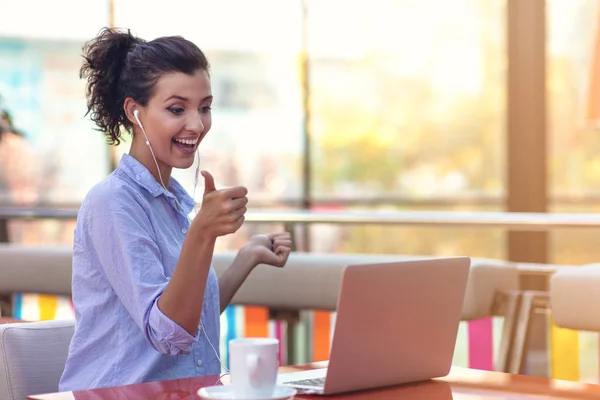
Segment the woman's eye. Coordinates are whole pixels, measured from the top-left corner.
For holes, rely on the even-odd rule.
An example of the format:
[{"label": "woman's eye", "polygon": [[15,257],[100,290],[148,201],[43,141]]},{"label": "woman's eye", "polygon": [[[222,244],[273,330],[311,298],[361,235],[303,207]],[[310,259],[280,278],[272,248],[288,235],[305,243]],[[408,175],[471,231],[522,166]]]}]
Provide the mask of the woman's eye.
[{"label": "woman's eye", "polygon": [[212,106],[203,106],[202,108],[201,106],[201,111],[204,113],[210,112],[212,108],[210,107]]},{"label": "woman's eye", "polygon": [[171,107],[170,106],[169,111],[176,115],[178,115],[184,112],[184,109],[180,107]]}]

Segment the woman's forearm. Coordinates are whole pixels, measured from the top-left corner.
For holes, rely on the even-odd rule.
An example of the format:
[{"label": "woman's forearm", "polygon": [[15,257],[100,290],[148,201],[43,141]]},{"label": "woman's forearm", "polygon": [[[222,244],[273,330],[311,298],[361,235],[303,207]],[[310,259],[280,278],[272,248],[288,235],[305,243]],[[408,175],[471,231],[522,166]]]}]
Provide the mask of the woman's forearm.
[{"label": "woman's forearm", "polygon": [[181,254],[170,281],[158,301],[158,307],[163,313],[193,336],[197,332],[201,316],[206,285],[211,264],[215,245],[215,238],[202,236],[190,229],[183,244]]},{"label": "woman's forearm", "polygon": [[247,277],[256,265],[254,258],[247,254],[243,247],[238,253],[233,262],[219,278],[220,304],[221,313],[222,313],[231,301],[233,297]]}]

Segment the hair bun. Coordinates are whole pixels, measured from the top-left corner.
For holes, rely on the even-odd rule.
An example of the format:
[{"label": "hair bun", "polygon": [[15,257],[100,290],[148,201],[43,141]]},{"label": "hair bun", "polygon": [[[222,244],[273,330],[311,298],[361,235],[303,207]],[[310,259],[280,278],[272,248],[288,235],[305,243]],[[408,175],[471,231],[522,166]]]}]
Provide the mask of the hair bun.
[{"label": "hair bun", "polygon": [[[123,32],[113,28],[103,28],[95,38],[84,46],[83,52],[84,62],[80,71],[80,78],[87,79],[86,93],[88,110],[91,114],[91,118],[101,130],[107,131],[115,128],[111,122],[115,118],[120,119],[124,98],[119,87],[119,79],[125,66],[128,53],[136,46],[144,41],[132,35],[129,29]],[[119,144],[119,139],[111,135],[114,139],[110,140],[111,144]]]}]

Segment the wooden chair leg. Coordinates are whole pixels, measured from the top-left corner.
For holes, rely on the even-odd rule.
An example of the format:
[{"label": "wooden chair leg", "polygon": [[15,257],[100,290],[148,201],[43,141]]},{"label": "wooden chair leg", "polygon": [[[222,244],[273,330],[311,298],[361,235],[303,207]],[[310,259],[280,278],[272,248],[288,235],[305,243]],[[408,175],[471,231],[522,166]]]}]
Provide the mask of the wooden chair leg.
[{"label": "wooden chair leg", "polygon": [[512,349],[514,345],[515,331],[517,323],[521,298],[521,293],[516,291],[505,293],[501,293],[500,296],[499,305],[502,310],[502,315],[504,315],[504,321],[501,339],[499,346],[498,357],[495,368],[498,372],[509,372],[509,367],[511,360]]},{"label": "wooden chair leg", "polygon": [[514,374],[520,374],[524,373],[525,362],[528,349],[528,344],[531,327],[532,317],[536,308],[541,307],[546,308],[548,305],[548,293],[535,291],[524,291],[521,296],[518,318],[518,324],[515,330],[514,341],[512,348],[508,372]]},{"label": "wooden chair leg", "polygon": [[534,295],[530,292],[524,292],[521,297],[521,302],[518,315],[518,322],[515,330],[513,347],[512,348],[508,372],[514,374],[520,374],[523,369],[527,350],[527,346],[530,330],[530,323],[533,312],[533,299]]}]

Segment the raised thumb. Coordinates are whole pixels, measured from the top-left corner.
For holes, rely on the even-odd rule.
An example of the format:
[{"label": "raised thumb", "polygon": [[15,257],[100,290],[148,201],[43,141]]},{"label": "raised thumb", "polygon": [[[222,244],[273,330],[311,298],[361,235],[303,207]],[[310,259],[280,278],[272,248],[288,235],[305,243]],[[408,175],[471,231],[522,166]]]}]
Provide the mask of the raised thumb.
[{"label": "raised thumb", "polygon": [[212,175],[208,172],[208,171],[204,170],[200,172],[204,178],[205,182],[205,187],[204,192],[205,196],[206,194],[216,190],[214,179]]}]

